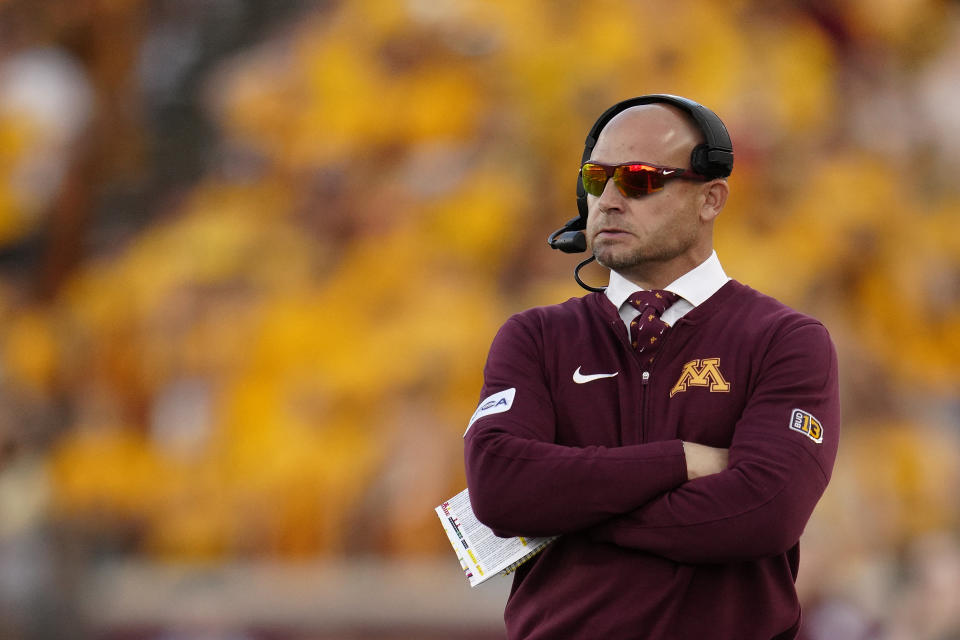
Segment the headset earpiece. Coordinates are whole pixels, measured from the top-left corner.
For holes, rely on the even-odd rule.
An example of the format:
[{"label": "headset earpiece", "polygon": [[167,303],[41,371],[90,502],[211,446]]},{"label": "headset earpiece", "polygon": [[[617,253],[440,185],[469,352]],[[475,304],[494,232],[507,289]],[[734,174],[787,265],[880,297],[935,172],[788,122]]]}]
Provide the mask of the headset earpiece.
[{"label": "headset earpiece", "polygon": [[706,144],[701,144],[692,149],[690,164],[693,170],[704,175],[709,175],[704,171],[707,171],[709,166],[708,153],[708,148]]}]

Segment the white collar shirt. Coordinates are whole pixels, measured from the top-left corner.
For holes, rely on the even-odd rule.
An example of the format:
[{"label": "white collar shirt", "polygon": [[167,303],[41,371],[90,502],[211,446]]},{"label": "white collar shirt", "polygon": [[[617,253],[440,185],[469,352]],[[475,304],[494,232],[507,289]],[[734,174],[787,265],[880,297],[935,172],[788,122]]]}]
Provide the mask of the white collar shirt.
[{"label": "white collar shirt", "polygon": [[[679,299],[664,311],[661,318],[666,324],[671,326],[690,311],[708,299],[730,280],[722,268],[715,250],[709,258],[665,287],[664,289],[678,295]],[[611,270],[609,284],[605,291],[605,295],[615,306],[628,331],[630,323],[640,312],[627,302],[632,293],[643,289],[615,271]]]}]

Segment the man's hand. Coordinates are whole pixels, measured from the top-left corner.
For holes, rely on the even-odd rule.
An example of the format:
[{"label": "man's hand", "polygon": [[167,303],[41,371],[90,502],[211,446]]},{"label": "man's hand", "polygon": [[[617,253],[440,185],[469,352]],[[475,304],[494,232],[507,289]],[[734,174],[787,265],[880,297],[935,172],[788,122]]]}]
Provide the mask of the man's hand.
[{"label": "man's hand", "polygon": [[696,478],[717,473],[727,468],[729,455],[728,449],[712,447],[695,443],[683,441],[683,447],[686,461],[688,480],[692,480]]}]

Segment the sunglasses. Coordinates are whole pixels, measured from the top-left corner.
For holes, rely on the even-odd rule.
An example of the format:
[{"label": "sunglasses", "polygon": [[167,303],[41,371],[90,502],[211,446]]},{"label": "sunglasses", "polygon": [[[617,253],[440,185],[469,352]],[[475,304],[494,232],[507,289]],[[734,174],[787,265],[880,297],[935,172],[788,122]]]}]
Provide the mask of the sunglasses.
[{"label": "sunglasses", "polygon": [[608,180],[612,177],[619,191],[624,197],[637,198],[663,189],[668,180],[679,178],[706,181],[708,177],[686,169],[666,167],[645,163],[635,162],[611,165],[594,162],[585,162],[581,168],[581,180],[586,193],[595,196],[600,196]]}]

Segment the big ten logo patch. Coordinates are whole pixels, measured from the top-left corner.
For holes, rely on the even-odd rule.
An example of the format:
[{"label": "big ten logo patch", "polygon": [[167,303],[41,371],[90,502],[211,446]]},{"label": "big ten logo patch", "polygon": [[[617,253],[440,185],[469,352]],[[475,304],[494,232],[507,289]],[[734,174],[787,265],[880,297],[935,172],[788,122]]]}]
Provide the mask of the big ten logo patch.
[{"label": "big ten logo patch", "polygon": [[670,392],[670,397],[687,390],[688,386],[703,387],[708,387],[711,392],[730,392],[730,383],[726,381],[720,370],[720,358],[705,358],[691,361],[684,365],[680,377]]},{"label": "big ten logo patch", "polygon": [[791,416],[789,427],[792,430],[802,433],[818,444],[823,442],[823,428],[821,423],[811,414],[805,411],[798,409],[794,409]]}]

